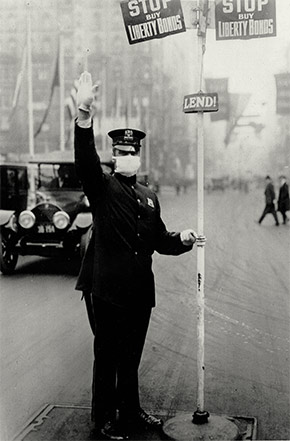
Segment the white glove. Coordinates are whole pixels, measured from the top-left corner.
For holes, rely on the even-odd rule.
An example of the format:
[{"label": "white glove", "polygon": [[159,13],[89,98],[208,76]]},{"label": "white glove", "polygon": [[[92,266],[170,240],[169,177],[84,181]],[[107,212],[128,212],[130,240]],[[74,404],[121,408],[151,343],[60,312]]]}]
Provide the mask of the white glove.
[{"label": "white glove", "polygon": [[197,233],[193,230],[192,229],[188,229],[186,230],[185,230],[180,233],[180,237],[183,244],[184,245],[188,246],[193,245],[196,241],[197,237]]},{"label": "white glove", "polygon": [[90,73],[86,71],[81,74],[79,81],[79,85],[77,93],[77,104],[79,109],[85,112],[90,112],[91,106],[93,102],[94,98],[94,96],[98,87],[97,85],[93,86],[92,83],[92,78]]}]

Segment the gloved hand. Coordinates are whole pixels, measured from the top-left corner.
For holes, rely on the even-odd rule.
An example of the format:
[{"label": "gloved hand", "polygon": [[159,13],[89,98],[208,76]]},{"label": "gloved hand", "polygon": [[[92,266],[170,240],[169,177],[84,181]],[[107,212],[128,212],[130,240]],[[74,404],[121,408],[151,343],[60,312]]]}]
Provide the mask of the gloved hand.
[{"label": "gloved hand", "polygon": [[190,229],[186,229],[180,233],[180,237],[183,244],[184,245],[188,246],[193,245],[196,241],[197,237],[198,237],[196,232],[194,230]]},{"label": "gloved hand", "polygon": [[79,85],[77,93],[77,101],[78,109],[79,109],[85,112],[90,112],[91,106],[93,102],[94,98],[94,94],[95,94],[98,87],[97,85],[92,86],[92,78],[90,73],[86,71],[81,74],[79,81]]}]

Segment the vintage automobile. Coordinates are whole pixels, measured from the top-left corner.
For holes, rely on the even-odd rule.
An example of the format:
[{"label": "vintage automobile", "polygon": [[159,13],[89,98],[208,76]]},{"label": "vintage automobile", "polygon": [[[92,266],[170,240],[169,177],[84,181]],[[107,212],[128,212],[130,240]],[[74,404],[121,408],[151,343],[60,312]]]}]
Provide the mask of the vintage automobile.
[{"label": "vintage automobile", "polygon": [[[26,187],[27,201],[27,206],[15,205],[14,210],[0,209],[0,218],[1,237],[0,246],[0,269],[3,274],[11,274],[15,270],[19,255],[35,255],[49,257],[82,255],[86,246],[92,220],[92,216],[87,198],[84,194],[80,183],[76,175],[72,152],[52,152],[43,158],[36,158],[27,165],[30,185]],[[102,166],[109,174],[112,170],[112,164],[109,158],[101,155]]]}]

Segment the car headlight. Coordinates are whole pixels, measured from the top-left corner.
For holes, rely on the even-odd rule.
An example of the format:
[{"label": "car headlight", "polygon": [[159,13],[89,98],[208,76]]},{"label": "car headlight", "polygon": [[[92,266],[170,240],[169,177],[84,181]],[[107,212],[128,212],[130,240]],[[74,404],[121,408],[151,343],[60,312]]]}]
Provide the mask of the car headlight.
[{"label": "car headlight", "polygon": [[20,213],[18,220],[20,226],[25,229],[29,229],[32,228],[35,223],[35,215],[29,210],[25,210]]},{"label": "car headlight", "polygon": [[66,212],[62,211],[57,211],[53,216],[53,222],[56,228],[60,229],[64,229],[68,226],[70,222],[70,218],[68,214]]}]

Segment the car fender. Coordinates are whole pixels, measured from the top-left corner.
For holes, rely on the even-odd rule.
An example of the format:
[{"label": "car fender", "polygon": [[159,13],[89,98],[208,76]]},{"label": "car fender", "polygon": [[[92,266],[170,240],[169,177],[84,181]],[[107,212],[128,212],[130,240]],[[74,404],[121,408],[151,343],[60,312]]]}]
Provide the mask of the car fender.
[{"label": "car fender", "polygon": [[82,229],[86,229],[90,227],[93,221],[92,214],[91,212],[80,212],[82,213],[78,213],[72,225],[71,229],[79,228]]},{"label": "car fender", "polygon": [[0,226],[3,226],[8,224],[13,215],[14,215],[15,211],[11,210],[4,210],[0,209]]}]

